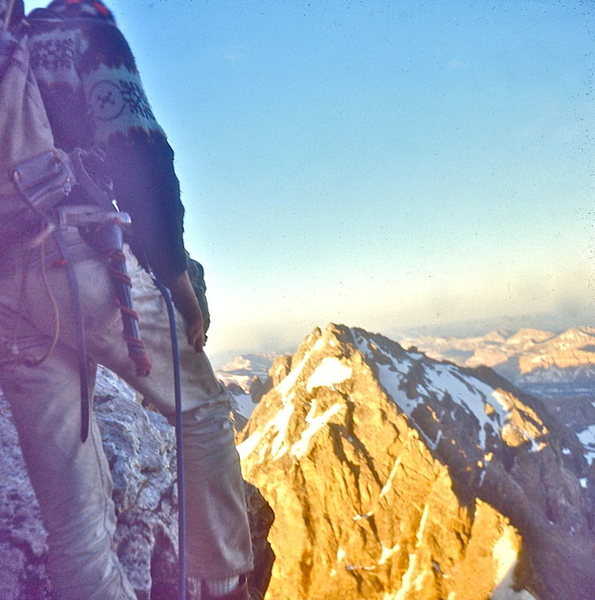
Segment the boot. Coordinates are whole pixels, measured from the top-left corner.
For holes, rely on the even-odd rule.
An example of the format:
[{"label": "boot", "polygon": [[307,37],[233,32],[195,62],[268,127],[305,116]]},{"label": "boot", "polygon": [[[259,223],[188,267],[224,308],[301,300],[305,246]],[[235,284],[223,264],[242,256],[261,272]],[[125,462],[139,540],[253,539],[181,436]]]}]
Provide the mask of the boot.
[{"label": "boot", "polygon": [[231,592],[222,596],[211,596],[208,591],[207,587],[203,582],[201,594],[201,600],[250,600],[247,578],[241,575],[240,579],[239,586]]}]

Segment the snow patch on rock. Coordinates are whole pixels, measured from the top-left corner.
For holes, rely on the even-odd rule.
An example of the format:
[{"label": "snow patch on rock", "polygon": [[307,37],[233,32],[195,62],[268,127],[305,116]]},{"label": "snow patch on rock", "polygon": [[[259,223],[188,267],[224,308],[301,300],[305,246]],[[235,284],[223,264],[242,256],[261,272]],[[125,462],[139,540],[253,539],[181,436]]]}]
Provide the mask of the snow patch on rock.
[{"label": "snow patch on rock", "polygon": [[577,434],[585,449],[585,457],[589,464],[593,464],[595,461],[595,423]]},{"label": "snow patch on rock", "polygon": [[344,364],[337,358],[328,357],[323,359],[319,365],[310,376],[307,382],[306,388],[309,393],[316,387],[331,387],[348,379],[352,376],[352,369]]},{"label": "snow patch on rock", "polygon": [[513,528],[510,527],[505,529],[502,536],[495,544],[493,550],[493,555],[496,561],[497,568],[494,582],[496,586],[490,600],[537,600],[526,590],[515,591],[513,587],[513,576],[514,570],[518,561],[518,547],[516,539],[516,535]]},{"label": "snow patch on rock", "polygon": [[291,454],[296,457],[300,458],[307,454],[310,443],[315,434],[321,430],[329,422],[332,417],[342,411],[345,407],[340,404],[335,404],[319,416],[315,416],[317,408],[317,400],[313,399],[311,408],[305,420],[309,427],[303,431],[300,439],[291,446]]}]

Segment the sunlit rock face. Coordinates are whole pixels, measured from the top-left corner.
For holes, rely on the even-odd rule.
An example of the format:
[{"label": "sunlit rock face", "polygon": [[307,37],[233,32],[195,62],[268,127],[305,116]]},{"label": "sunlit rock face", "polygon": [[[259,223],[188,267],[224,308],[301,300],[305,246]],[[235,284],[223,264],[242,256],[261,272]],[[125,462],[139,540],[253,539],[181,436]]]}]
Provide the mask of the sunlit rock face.
[{"label": "sunlit rock face", "polygon": [[589,494],[595,482],[589,478],[588,451],[572,432],[547,415],[538,401],[522,393],[489,369],[465,369],[406,350],[384,337],[335,324],[310,334],[292,358],[278,358],[271,370],[271,390],[264,395],[242,433],[239,447],[246,478],[257,486],[276,514],[269,538],[276,556],[267,600],[457,600],[504,599],[579,600],[595,597],[593,509]]}]

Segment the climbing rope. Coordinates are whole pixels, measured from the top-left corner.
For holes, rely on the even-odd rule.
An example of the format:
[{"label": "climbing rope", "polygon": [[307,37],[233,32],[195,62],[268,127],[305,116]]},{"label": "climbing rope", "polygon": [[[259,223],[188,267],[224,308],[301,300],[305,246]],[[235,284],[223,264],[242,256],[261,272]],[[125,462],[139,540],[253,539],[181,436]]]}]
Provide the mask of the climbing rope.
[{"label": "climbing rope", "polygon": [[180,360],[178,342],[176,332],[176,324],[175,313],[170,291],[164,284],[155,279],[155,284],[160,291],[166,304],[170,328],[170,332],[174,378],[175,418],[176,442],[177,454],[176,458],[178,493],[178,553],[179,565],[178,574],[179,578],[178,585],[179,600],[186,600],[186,496],[185,489],[183,435],[181,393]]}]

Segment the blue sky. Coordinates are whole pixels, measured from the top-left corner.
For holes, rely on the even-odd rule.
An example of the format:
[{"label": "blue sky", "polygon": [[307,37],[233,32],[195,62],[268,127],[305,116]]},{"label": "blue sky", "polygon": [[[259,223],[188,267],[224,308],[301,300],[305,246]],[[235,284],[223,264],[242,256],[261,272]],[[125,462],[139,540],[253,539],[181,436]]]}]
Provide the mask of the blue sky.
[{"label": "blue sky", "polygon": [[441,328],[470,319],[490,327],[500,319],[527,315],[526,324],[594,324],[595,205],[594,82],[595,3],[576,0],[299,1],[115,0],[110,4],[135,53],[150,100],[175,149],[186,211],[187,247],[205,265],[214,322],[209,343],[214,354],[289,347],[315,326],[334,321],[384,331],[425,326]]}]

